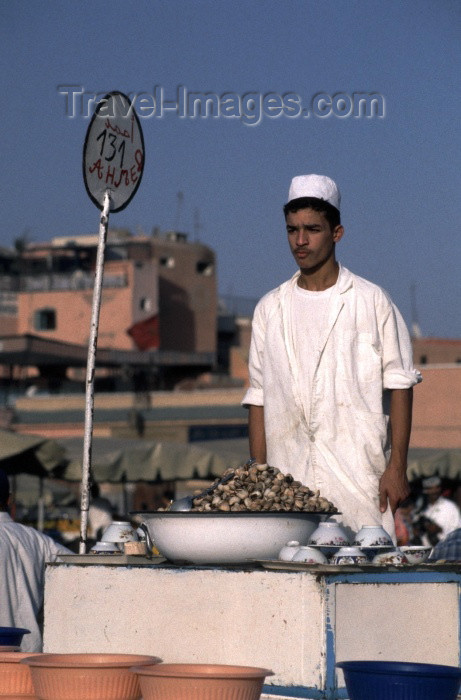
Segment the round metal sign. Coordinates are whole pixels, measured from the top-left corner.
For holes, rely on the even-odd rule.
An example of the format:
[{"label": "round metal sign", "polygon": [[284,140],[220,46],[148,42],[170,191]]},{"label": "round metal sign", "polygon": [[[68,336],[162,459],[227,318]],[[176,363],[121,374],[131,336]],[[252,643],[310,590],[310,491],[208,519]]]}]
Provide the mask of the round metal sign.
[{"label": "round metal sign", "polygon": [[100,100],[87,130],[83,154],[83,172],[85,185],[88,195],[98,208],[102,210],[105,191],[110,190],[110,211],[116,212],[126,207],[138,189],[143,174],[144,162],[144,140],[139,120],[129,98],[121,92],[111,92]]}]

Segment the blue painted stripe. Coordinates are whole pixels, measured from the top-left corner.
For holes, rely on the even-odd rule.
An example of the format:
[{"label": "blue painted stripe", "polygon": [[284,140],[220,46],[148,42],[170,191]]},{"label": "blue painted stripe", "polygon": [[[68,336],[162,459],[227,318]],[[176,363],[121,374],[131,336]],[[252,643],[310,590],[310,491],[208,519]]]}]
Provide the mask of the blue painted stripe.
[{"label": "blue painted stripe", "polygon": [[328,585],[339,583],[418,583],[448,583],[455,582],[461,584],[461,569],[460,572],[383,572],[378,574],[370,573],[358,573],[330,574],[325,574],[325,580]]},{"label": "blue painted stripe", "polygon": [[335,591],[336,585],[330,586],[326,584],[325,591],[325,636],[326,652],[325,689],[327,698],[334,698],[336,689],[336,670],[335,665],[336,661],[335,644],[336,614],[336,600]]}]

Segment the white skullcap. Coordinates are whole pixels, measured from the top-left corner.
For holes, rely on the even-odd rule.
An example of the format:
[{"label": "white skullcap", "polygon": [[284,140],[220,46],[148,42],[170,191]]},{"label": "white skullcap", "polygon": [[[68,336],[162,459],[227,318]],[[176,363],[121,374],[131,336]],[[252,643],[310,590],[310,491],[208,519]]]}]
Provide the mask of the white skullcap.
[{"label": "white skullcap", "polygon": [[303,197],[313,197],[324,200],[328,202],[339,210],[340,208],[340,193],[338,188],[333,180],[326,176],[314,174],[297,176],[292,179],[289,191],[288,201]]},{"label": "white skullcap", "polygon": [[433,487],[438,487],[441,485],[441,481],[440,477],[436,476],[432,476],[434,477],[425,478],[422,482],[423,490],[430,489],[435,488]]}]

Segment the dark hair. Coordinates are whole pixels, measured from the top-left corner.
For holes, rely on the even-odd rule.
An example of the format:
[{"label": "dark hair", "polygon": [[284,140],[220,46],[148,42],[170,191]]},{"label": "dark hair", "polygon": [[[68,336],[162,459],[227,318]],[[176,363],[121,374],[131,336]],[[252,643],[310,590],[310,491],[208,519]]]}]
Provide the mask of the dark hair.
[{"label": "dark hair", "polygon": [[329,224],[331,229],[332,229],[341,224],[340,213],[338,209],[325,200],[313,197],[302,197],[291,200],[283,206],[283,211],[286,218],[289,213],[294,213],[302,209],[311,209],[318,212],[323,213]]},{"label": "dark hair", "polygon": [[10,486],[7,474],[3,469],[0,469],[0,506],[6,506],[10,495]]}]

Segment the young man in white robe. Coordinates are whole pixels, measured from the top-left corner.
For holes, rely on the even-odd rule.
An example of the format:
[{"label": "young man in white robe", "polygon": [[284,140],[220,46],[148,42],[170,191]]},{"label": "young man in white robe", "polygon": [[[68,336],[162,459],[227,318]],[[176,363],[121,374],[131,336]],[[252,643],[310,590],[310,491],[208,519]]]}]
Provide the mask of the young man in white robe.
[{"label": "young man in white robe", "polygon": [[264,296],[255,308],[249,362],[250,384],[242,403],[249,408],[250,457],[287,472],[334,503],[340,513],[336,518],[353,534],[364,525],[380,524],[395,538],[393,512],[410,493],[406,473],[412,410],[412,387],[422,379],[413,366],[411,340],[401,315],[384,289],[348,271],[336,260],[336,246],[345,234],[340,218],[340,194],[336,185],[328,176],[304,175],[293,178],[284,210],[289,247],[299,269],[292,278]]}]

